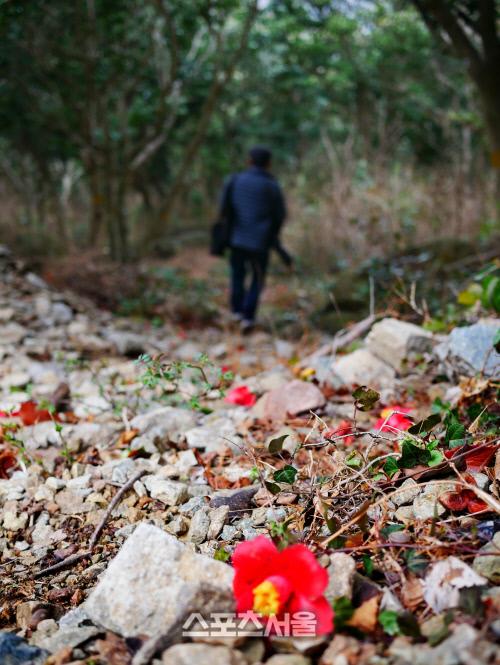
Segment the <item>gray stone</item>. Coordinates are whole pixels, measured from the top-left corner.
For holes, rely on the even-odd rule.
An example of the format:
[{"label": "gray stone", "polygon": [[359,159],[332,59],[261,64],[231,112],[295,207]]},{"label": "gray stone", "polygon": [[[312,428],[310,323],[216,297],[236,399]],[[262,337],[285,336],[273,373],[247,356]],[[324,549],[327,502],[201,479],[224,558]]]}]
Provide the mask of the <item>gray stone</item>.
[{"label": "gray stone", "polygon": [[247,660],[239,651],[233,650],[225,646],[215,646],[206,644],[188,643],[175,645],[163,653],[161,665],[193,665],[199,663],[205,665],[247,665]]},{"label": "gray stone", "polygon": [[[478,646],[479,634],[473,627],[463,623],[454,628],[452,635],[437,646],[432,648],[425,644],[412,645],[407,638],[396,638],[389,648],[388,653],[394,660],[395,665],[469,665],[490,662],[478,657],[479,653]],[[490,644],[490,654],[494,655],[496,647]]]},{"label": "gray stone", "polygon": [[106,332],[106,339],[115,347],[118,354],[125,356],[139,355],[145,351],[148,345],[147,338],[142,335],[128,331],[114,330]]},{"label": "gray stone", "polygon": [[498,320],[487,319],[470,326],[455,328],[450,334],[448,340],[440,349],[440,355],[450,370],[450,374],[463,374],[470,376],[481,373],[487,376],[500,376],[500,354],[494,349],[493,344],[495,335],[500,328]]},{"label": "gray stone", "polygon": [[237,451],[241,451],[244,446],[244,442],[238,434],[234,421],[230,418],[213,414],[207,417],[201,426],[189,429],[184,433],[188,444],[192,448],[204,449],[208,452],[220,452],[227,448]]},{"label": "gray stone", "polygon": [[183,440],[185,431],[194,427],[196,423],[196,415],[192,412],[188,410],[174,407],[163,407],[133,418],[130,424],[132,428],[139,430],[141,434],[133,440],[133,448],[145,447],[145,444],[151,443],[155,446],[159,446],[171,442],[178,444]]},{"label": "gray stone", "polygon": [[32,641],[38,646],[45,649],[51,653],[55,653],[65,647],[70,647],[74,648],[101,633],[102,629],[95,626],[67,626],[60,629],[56,632],[48,636],[37,637],[35,633]]},{"label": "gray stone", "polygon": [[300,654],[276,654],[270,657],[266,662],[266,665],[311,665],[311,659]]},{"label": "gray stone", "polygon": [[421,327],[411,323],[393,318],[386,318],[374,325],[366,339],[366,348],[374,355],[394,368],[397,372],[401,372],[405,360],[415,353],[421,353],[432,350],[433,335]]},{"label": "gray stone", "polygon": [[220,534],[224,526],[229,514],[229,506],[223,505],[209,512],[210,524],[207,534],[207,539],[210,540],[216,539]]},{"label": "gray stone", "polygon": [[25,640],[11,632],[0,632],[0,663],[3,665],[43,665],[50,653],[37,647],[29,645]]},{"label": "gray stone", "polygon": [[170,506],[178,505],[184,503],[188,498],[188,494],[187,487],[184,483],[163,479],[153,475],[143,476],[142,482],[152,498],[157,499]]},{"label": "gray stone", "polygon": [[195,496],[191,498],[179,508],[179,514],[191,516],[197,511],[205,507],[208,504],[203,496]]},{"label": "gray stone", "polygon": [[156,636],[166,635],[193,612],[201,612],[208,616],[212,611],[225,612],[234,610],[232,587],[232,569],[227,565],[195,553],[181,543],[174,537],[151,525],[140,523],[113,560],[83,607],[93,622],[127,637],[142,635]]},{"label": "gray stone", "polygon": [[368,385],[371,387],[380,388],[389,386],[393,384],[395,377],[395,372],[392,367],[375,356],[367,349],[362,348],[343,356],[338,357],[333,363],[331,369],[336,379],[335,384],[340,385],[352,386],[355,385]]},{"label": "gray stone", "polygon": [[28,335],[29,331],[25,328],[14,322],[7,323],[9,324],[0,325],[0,339],[2,343],[6,345],[11,344],[18,344]]},{"label": "gray stone", "polygon": [[337,598],[343,597],[352,598],[353,579],[356,567],[354,559],[346,553],[335,553],[330,556],[330,563],[328,567],[329,577],[329,583],[324,595],[330,603]]},{"label": "gray stone", "polygon": [[189,525],[188,521],[181,515],[177,515],[165,526],[166,530],[173,535],[179,536],[184,534],[188,531]]},{"label": "gray stone", "polygon": [[475,572],[496,584],[500,584],[500,532],[497,532],[490,543],[488,543],[481,548],[474,560],[473,564],[473,568]]},{"label": "gray stone", "polygon": [[420,493],[423,490],[413,478],[409,478],[404,481],[398,489],[398,492],[391,497],[391,500],[395,505],[400,506],[412,503],[414,500]]},{"label": "gray stone", "polygon": [[199,545],[206,539],[210,525],[210,518],[208,514],[208,508],[202,508],[195,513],[192,518],[188,534],[188,539],[192,542]]},{"label": "gray stone", "polygon": [[55,499],[56,504],[59,506],[62,514],[69,515],[86,513],[94,509],[94,506],[90,503],[84,502],[84,497],[75,491],[63,490],[56,494]]},{"label": "gray stone", "polygon": [[446,511],[445,507],[438,500],[441,495],[448,491],[454,491],[455,487],[455,483],[451,482],[447,484],[437,482],[433,483],[429,483],[425,488],[424,492],[416,497],[413,503],[413,509],[416,520],[425,520],[435,518],[433,517],[443,515]]},{"label": "gray stone", "polygon": [[325,405],[326,401],[323,394],[315,384],[295,379],[267,393],[264,397],[264,416],[266,419],[279,421],[320,408]]}]

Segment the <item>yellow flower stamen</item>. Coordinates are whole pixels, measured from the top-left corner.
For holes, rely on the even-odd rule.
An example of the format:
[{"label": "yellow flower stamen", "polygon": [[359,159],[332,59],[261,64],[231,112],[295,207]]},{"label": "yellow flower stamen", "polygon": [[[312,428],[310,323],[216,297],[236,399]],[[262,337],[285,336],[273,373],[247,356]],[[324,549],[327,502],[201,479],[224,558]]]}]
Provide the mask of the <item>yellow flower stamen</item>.
[{"label": "yellow flower stamen", "polygon": [[280,597],[279,592],[272,582],[266,580],[253,589],[254,600],[253,611],[259,614],[267,616],[275,615],[278,613],[280,606]]}]

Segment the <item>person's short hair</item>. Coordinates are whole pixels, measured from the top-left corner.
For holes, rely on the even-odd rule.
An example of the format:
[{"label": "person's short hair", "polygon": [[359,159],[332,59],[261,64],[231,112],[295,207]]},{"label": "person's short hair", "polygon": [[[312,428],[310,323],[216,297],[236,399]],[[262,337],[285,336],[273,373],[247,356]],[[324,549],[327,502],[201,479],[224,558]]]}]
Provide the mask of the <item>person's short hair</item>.
[{"label": "person's short hair", "polygon": [[261,146],[255,146],[250,149],[249,154],[249,158],[251,163],[255,166],[262,168],[269,166],[272,158],[272,153],[268,148]]}]

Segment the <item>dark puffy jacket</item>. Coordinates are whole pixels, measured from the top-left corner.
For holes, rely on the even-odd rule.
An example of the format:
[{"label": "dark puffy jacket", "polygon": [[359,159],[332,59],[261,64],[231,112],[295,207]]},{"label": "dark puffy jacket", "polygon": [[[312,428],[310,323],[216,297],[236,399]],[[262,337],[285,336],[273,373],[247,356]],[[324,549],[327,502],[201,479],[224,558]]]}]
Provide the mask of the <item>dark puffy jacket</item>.
[{"label": "dark puffy jacket", "polygon": [[281,189],[275,178],[265,170],[255,167],[251,167],[245,171],[234,176],[226,183],[223,195],[224,201],[230,193],[229,201],[231,212],[231,246],[254,251],[264,251],[270,249],[274,245],[286,215],[285,203]]}]

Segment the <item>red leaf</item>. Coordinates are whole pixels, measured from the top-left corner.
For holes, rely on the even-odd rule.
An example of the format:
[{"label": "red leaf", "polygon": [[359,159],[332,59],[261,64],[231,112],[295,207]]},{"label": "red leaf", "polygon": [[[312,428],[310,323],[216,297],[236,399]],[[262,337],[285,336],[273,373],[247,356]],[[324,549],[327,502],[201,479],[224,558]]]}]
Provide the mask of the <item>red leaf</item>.
[{"label": "red leaf", "polygon": [[8,475],[7,473],[8,469],[15,467],[17,464],[17,458],[15,453],[11,450],[4,450],[0,452],[0,479],[8,479]]},{"label": "red leaf", "polygon": [[469,471],[476,472],[480,472],[488,463],[494,454],[497,448],[495,445],[481,447],[478,451],[474,448],[465,455],[466,466]]},{"label": "red leaf", "polygon": [[474,498],[469,499],[468,504],[468,509],[470,513],[474,513],[482,511],[488,509],[488,504],[475,496]]},{"label": "red leaf", "polygon": [[20,418],[25,426],[30,426],[42,422],[52,420],[59,421],[57,414],[51,414],[51,412],[45,409],[38,409],[36,402],[30,401],[22,403],[18,411],[12,413],[12,415]]},{"label": "red leaf", "polygon": [[251,392],[248,387],[243,385],[232,389],[228,393],[225,398],[225,402],[231,403],[242,406],[249,407],[253,406],[257,400],[256,395]]},{"label": "red leaf", "polygon": [[468,497],[462,492],[451,492],[446,492],[439,496],[439,500],[442,505],[449,510],[454,511],[462,511],[466,509],[468,504]]}]

